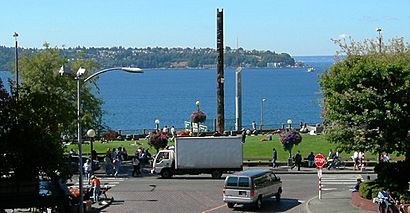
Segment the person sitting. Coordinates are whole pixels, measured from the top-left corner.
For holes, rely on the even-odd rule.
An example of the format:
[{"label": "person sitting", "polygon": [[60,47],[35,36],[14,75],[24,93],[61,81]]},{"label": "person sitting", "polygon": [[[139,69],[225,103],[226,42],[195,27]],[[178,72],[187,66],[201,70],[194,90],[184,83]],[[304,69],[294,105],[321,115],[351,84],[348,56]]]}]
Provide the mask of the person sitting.
[{"label": "person sitting", "polygon": [[336,168],[340,166],[340,160],[337,154],[333,154],[335,155],[332,155],[332,157],[329,161],[329,163],[327,169]]},{"label": "person sitting", "polygon": [[309,168],[314,166],[314,155],[312,151],[307,157],[308,165]]},{"label": "person sitting", "polygon": [[383,190],[379,191],[377,196],[378,200],[378,211],[382,213],[384,209],[386,213],[390,212],[389,209],[394,209],[392,208],[395,202],[393,198],[392,198],[389,190],[381,189]]}]

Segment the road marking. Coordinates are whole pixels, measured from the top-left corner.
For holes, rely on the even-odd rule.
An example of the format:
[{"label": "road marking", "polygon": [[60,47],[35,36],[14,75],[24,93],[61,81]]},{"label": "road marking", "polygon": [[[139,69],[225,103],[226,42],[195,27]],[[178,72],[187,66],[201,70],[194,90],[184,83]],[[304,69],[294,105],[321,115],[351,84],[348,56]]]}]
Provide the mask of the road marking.
[{"label": "road marking", "polygon": [[207,210],[206,210],[200,213],[205,213],[210,212],[223,207],[227,205],[224,204],[223,205]]},{"label": "road marking", "polygon": [[323,191],[330,191],[337,190],[337,188],[322,188]]},{"label": "road marking", "polygon": [[322,182],[322,185],[355,185],[354,183],[356,182]]}]

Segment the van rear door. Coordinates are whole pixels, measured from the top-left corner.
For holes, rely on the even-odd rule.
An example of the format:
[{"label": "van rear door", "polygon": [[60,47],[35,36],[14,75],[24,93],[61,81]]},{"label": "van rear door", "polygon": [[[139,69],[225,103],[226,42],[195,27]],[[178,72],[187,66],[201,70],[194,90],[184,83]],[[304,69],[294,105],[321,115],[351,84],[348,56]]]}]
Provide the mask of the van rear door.
[{"label": "van rear door", "polygon": [[250,178],[248,177],[228,176],[225,182],[225,188],[224,186],[225,193],[224,195],[228,198],[238,199],[240,200],[244,199],[248,199],[252,197],[251,192]]}]

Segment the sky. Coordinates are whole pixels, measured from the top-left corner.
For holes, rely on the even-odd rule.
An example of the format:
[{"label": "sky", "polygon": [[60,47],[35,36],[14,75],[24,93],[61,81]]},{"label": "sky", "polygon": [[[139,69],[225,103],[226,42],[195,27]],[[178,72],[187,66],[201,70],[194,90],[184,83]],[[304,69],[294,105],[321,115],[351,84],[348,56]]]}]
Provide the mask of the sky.
[{"label": "sky", "polygon": [[350,36],[357,41],[377,38],[376,28],[380,27],[384,41],[393,38],[403,37],[407,43],[410,36],[410,0],[342,0],[221,0],[32,0],[17,0],[15,1],[2,1],[0,9],[0,46],[14,46],[13,32],[17,32],[19,46],[41,48],[45,42],[58,47],[112,47],[117,46],[137,48],[151,47],[216,48],[216,9],[224,9],[224,45],[233,48],[240,47],[250,50],[267,50],[299,56],[335,55],[339,48],[330,40]]}]

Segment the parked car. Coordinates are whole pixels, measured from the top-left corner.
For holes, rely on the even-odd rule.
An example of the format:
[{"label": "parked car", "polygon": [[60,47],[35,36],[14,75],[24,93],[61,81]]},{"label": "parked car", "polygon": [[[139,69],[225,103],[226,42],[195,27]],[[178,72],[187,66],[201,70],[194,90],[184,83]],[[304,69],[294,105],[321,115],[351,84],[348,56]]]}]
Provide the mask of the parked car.
[{"label": "parked car", "polygon": [[253,205],[259,210],[262,206],[262,202],[264,198],[269,198],[274,195],[277,201],[279,202],[281,197],[282,189],[282,183],[279,177],[276,176],[271,170],[267,169],[256,169],[252,170],[246,170],[232,174],[227,176],[224,183],[223,194],[223,200],[229,208],[233,208],[235,204]]},{"label": "parked car", "polygon": [[[75,155],[69,157],[69,164],[72,172],[74,173],[78,173],[79,161],[79,156]],[[93,166],[92,164],[93,171],[100,169],[99,161],[97,160],[93,160]],[[83,156],[82,159],[82,163],[84,166],[84,164],[88,158],[88,157]]]},{"label": "parked car", "polygon": [[0,180],[0,207],[2,213],[7,211],[3,211],[8,209],[29,208],[36,207],[40,209],[43,208],[51,208],[55,212],[72,212],[69,205],[70,200],[67,186],[64,181],[53,181],[45,179],[33,180],[20,180],[4,178]]}]

